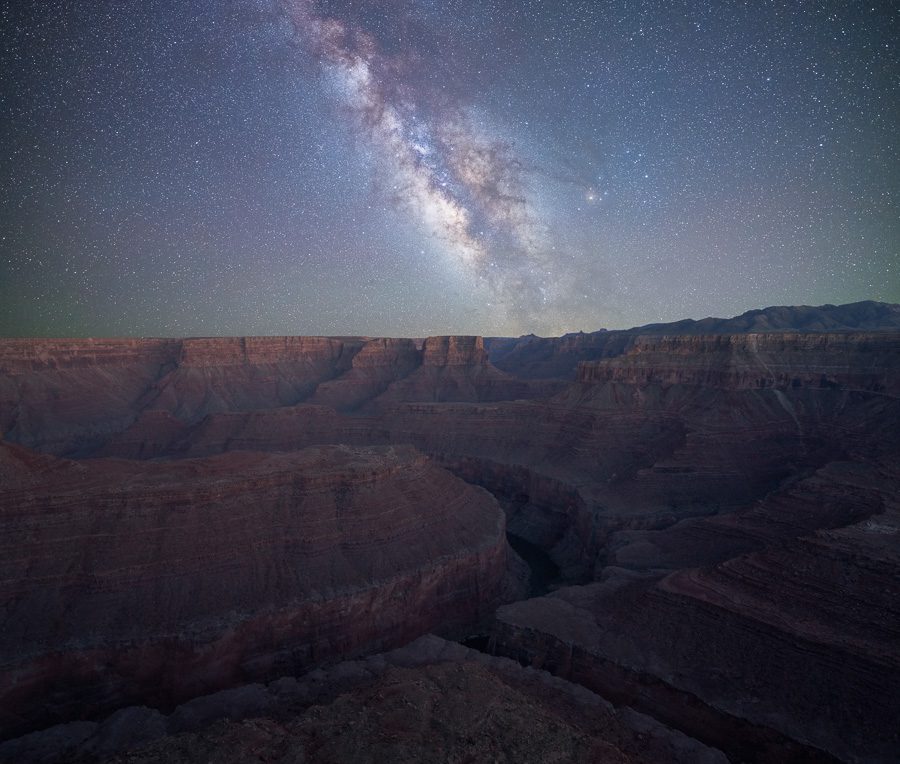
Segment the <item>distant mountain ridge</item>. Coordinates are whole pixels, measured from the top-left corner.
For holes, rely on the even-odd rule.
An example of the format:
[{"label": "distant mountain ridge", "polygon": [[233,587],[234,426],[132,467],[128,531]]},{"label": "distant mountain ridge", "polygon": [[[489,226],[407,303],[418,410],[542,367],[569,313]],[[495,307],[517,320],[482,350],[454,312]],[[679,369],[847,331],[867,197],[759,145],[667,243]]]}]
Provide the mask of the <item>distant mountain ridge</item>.
[{"label": "distant mountain ridge", "polygon": [[635,337],[643,335],[695,335],[785,332],[813,333],[817,332],[884,331],[900,329],[900,304],[871,301],[863,301],[844,305],[798,306],[776,306],[752,310],[731,318],[709,317],[697,320],[687,319],[669,323],[654,323],[623,330],[600,330],[588,333],[580,332],[549,338],[527,335],[516,338],[485,338],[485,345],[491,362],[499,369],[523,378],[574,378],[579,363],[620,355],[632,345]]},{"label": "distant mountain ridge", "polygon": [[709,334],[784,331],[811,332],[858,331],[900,329],[900,304],[895,304],[870,301],[862,301],[843,305],[801,306],[775,306],[748,311],[738,316],[727,319],[709,317],[699,320],[687,319],[670,323],[657,323],[634,328],[626,331],[645,333]]}]

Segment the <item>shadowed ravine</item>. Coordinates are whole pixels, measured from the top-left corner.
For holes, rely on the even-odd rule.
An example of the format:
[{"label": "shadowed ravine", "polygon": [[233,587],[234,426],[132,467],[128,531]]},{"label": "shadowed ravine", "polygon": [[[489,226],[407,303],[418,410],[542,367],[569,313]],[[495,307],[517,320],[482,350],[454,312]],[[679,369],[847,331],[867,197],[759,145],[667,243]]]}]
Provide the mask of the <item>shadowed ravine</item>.
[{"label": "shadowed ravine", "polygon": [[552,560],[546,551],[522,538],[507,532],[507,540],[513,550],[527,563],[530,570],[528,593],[531,597],[542,596],[560,583],[560,572],[558,567]]}]

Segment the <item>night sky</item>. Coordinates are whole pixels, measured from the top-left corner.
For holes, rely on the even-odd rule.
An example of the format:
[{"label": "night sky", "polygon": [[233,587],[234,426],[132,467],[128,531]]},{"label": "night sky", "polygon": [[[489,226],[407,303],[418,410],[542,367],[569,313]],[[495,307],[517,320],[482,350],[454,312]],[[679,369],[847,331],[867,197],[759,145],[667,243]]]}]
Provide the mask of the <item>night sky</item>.
[{"label": "night sky", "polygon": [[92,1],[3,3],[0,75],[0,335],[91,336],[286,334],[385,335],[561,333],[710,315],[727,316],[767,305],[839,303],[867,299],[900,302],[900,56],[900,6],[892,2],[566,2],[450,0],[231,2]]}]

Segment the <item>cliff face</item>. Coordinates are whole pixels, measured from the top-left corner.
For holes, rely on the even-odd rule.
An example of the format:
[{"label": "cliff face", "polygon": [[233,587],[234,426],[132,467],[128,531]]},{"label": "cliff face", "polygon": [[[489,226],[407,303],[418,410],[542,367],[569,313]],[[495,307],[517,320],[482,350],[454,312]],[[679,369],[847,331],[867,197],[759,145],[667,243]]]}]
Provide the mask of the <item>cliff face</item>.
[{"label": "cliff face", "polygon": [[6,367],[0,381],[8,441],[30,442],[50,452],[88,441],[102,459],[72,462],[3,444],[0,472],[6,619],[0,640],[12,678],[2,699],[13,727],[138,699],[168,705],[199,691],[408,639],[426,629],[474,621],[500,596],[507,563],[502,524],[548,554],[570,588],[500,610],[492,634],[495,650],[543,667],[648,713],[744,760],[889,760],[898,675],[896,509],[900,447],[900,335],[895,332],[695,333],[682,336],[627,336],[594,343],[593,334],[566,337],[572,359],[591,342],[611,352],[580,367],[578,379],[567,385],[515,378],[491,366],[479,338],[449,337],[423,341],[310,338],[162,341],[4,346]]},{"label": "cliff face", "polygon": [[122,431],[144,414],[165,420],[153,412],[163,412],[188,425],[214,413],[271,409],[307,402],[329,406],[344,412],[402,402],[503,400],[547,395],[560,389],[559,383],[522,381],[500,372],[488,362],[481,337],[428,337],[421,350],[413,340],[306,337],[240,337],[168,340],[0,340],[0,427],[7,440],[58,455],[83,456],[93,454],[111,435]]},{"label": "cliff face", "polygon": [[181,341],[180,366],[201,368],[243,365],[266,365],[282,363],[305,363],[311,368],[319,367],[329,368],[343,357],[359,350],[363,343],[357,340],[321,337],[276,336],[272,337],[232,337],[190,338]]},{"label": "cliff face", "polygon": [[883,494],[885,487],[870,486],[871,466],[868,462],[833,461],[806,476],[795,476],[759,500],[733,512],[687,519],[663,529],[624,531],[612,535],[606,547],[606,561],[609,566],[640,571],[672,571],[690,567],[714,565],[752,551],[789,542],[814,532],[834,529],[860,523],[883,511]]},{"label": "cliff face", "polygon": [[309,402],[329,406],[342,411],[352,411],[382,394],[391,383],[406,377],[422,365],[422,353],[411,339],[374,339],[366,342],[358,353],[354,356],[350,370],[333,380],[319,384]]},{"label": "cliff face", "polygon": [[685,385],[736,390],[759,388],[799,388],[806,387],[879,392],[895,395],[900,391],[900,333],[886,332],[879,334],[806,334],[790,333],[693,336],[638,336],[629,350],[616,358],[581,364],[577,380],[583,383],[623,382],[634,385]]},{"label": "cliff face", "polygon": [[167,411],[182,420],[193,421],[212,412],[235,410],[249,410],[289,405],[308,398],[321,382],[334,378],[351,368],[353,356],[362,348],[362,341],[314,337],[230,338],[189,339],[183,341],[177,366],[154,383],[138,404],[139,409]]},{"label": "cliff face", "polygon": [[799,306],[781,306],[749,311],[731,319],[710,318],[644,325],[630,329],[568,334],[562,337],[544,338],[531,335],[517,338],[490,338],[487,343],[491,361],[500,369],[520,377],[533,379],[548,378],[575,379],[578,364],[620,355],[630,349],[641,336],[671,336],[801,333],[844,333],[871,334],[876,332],[900,330],[900,305],[866,301],[847,305]]},{"label": "cliff face", "polygon": [[521,337],[516,339],[502,338],[490,338],[487,344],[490,360],[501,370],[525,379],[562,379],[571,381],[575,379],[577,367],[581,362],[616,356],[625,351],[633,342],[632,332],[602,330],[597,332],[569,334],[562,337],[546,338],[534,336]]},{"label": "cliff face", "polygon": [[24,374],[37,371],[92,367],[122,367],[130,364],[143,365],[163,365],[174,362],[178,356],[182,341],[173,339],[67,339],[0,339],[0,371],[4,376]]},{"label": "cliff face", "polygon": [[406,378],[395,381],[375,401],[377,407],[406,402],[473,402],[506,400],[547,395],[560,389],[560,385],[546,382],[532,382],[519,379],[500,371],[490,363],[481,337],[430,337],[425,340],[422,353],[422,365]]},{"label": "cliff face", "polygon": [[133,421],[139,399],[157,379],[176,365],[181,343],[177,340],[64,340],[0,340],[0,430],[6,439],[30,446],[39,445],[47,451],[55,453],[100,443],[112,433],[122,430]]},{"label": "cliff face", "polygon": [[3,526],[0,596],[5,604],[0,632],[0,661],[5,677],[0,704],[5,732],[138,702],[164,707],[204,691],[288,672],[332,658],[400,644],[429,630],[471,624],[488,612],[505,591],[508,560],[503,513],[488,493],[460,482],[409,447],[356,448],[336,446],[279,454],[230,453],[208,459],[173,462],[63,461],[0,444],[4,481],[0,494]]},{"label": "cliff face", "polygon": [[[386,392],[366,416],[343,417],[325,407],[299,405],[288,408],[215,414],[190,427],[145,417],[106,444],[104,454],[130,456],[200,456],[234,448],[284,450],[324,443],[411,443],[465,478],[489,489],[502,500],[517,533],[549,550],[572,580],[592,576],[611,533],[663,528],[685,518],[731,511],[753,504],[791,476],[852,454],[861,459],[900,448],[900,411],[891,392],[896,384],[897,342],[892,334],[867,336],[846,335],[724,336],[647,339],[623,356],[583,366],[581,380],[553,398],[543,401],[479,403],[390,403]],[[395,386],[412,380],[431,367],[422,366]],[[478,375],[464,365],[468,380]]]},{"label": "cliff face", "polygon": [[[766,502],[767,506],[717,522],[705,521],[705,542],[699,545],[696,532],[681,536],[693,542],[693,552],[729,558],[713,566],[682,569],[663,577],[608,568],[602,582],[499,609],[493,642],[498,653],[518,657],[611,697],[626,698],[630,704],[743,760],[821,760],[828,754],[844,761],[890,762],[900,745],[894,720],[900,712],[900,632],[897,627],[900,592],[897,588],[900,473],[893,459],[880,465],[834,464],[819,472],[809,486],[798,484]],[[652,551],[633,542],[632,551],[653,559]],[[665,545],[685,561],[692,550]]]},{"label": "cliff face", "polygon": [[0,427],[8,440],[56,454],[90,452],[111,433],[123,430],[144,410],[166,411],[184,420],[194,420],[212,411],[241,410],[287,405],[308,396],[320,381],[332,378],[348,367],[361,342],[324,338],[266,337],[262,338],[218,338],[171,340],[0,340]]},{"label": "cliff face", "polygon": [[423,347],[423,365],[436,367],[459,366],[485,366],[489,360],[484,347],[483,338],[478,336],[446,336],[442,337],[430,337],[425,340]]}]

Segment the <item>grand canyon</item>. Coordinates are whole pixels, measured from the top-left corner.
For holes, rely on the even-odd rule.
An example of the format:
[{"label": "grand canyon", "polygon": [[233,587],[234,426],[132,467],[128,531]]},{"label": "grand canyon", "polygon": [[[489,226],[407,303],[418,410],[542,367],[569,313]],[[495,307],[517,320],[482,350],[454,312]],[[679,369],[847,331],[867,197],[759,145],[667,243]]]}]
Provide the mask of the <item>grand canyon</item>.
[{"label": "grand canyon", "polygon": [[897,2],[546,0],[39,0],[0,7],[0,764],[898,764],[900,760],[900,139],[900,15]]},{"label": "grand canyon", "polygon": [[0,339],[0,734],[0,760],[12,762],[315,761],[896,762],[900,749],[900,305],[865,302],[838,306],[770,308],[737,316],[545,338],[446,336],[411,339],[283,336],[138,339]]}]

